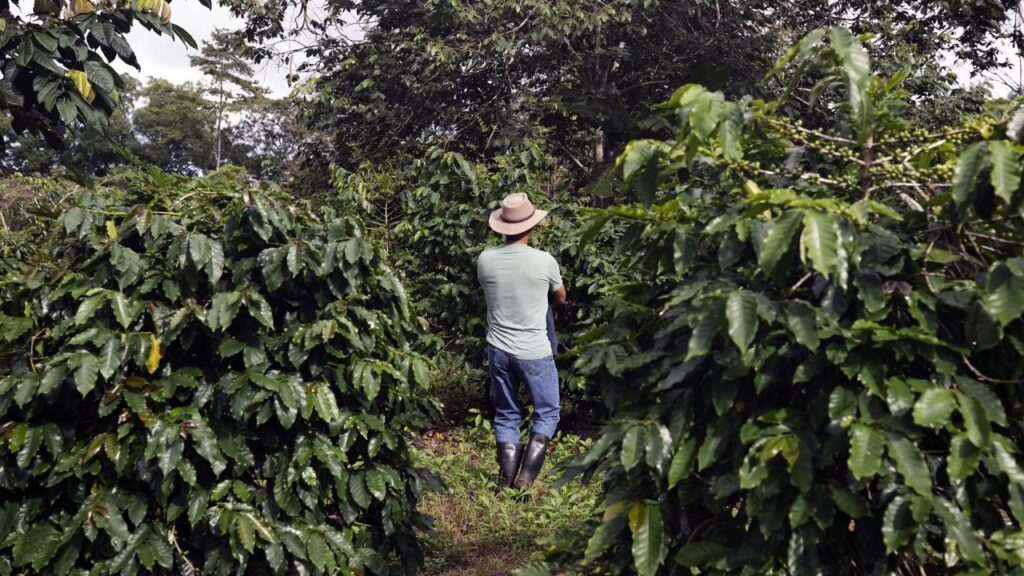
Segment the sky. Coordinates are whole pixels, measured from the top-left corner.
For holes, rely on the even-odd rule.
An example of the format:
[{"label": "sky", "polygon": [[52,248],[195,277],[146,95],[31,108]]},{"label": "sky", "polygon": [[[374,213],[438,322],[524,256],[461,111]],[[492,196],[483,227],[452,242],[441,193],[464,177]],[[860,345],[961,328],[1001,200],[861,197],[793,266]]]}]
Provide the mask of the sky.
[{"label": "sky", "polygon": [[[189,56],[199,52],[166,35],[160,36],[140,26],[135,26],[127,37],[136,54],[141,67],[140,71],[118,60],[114,66],[119,72],[127,73],[139,78],[158,77],[177,83],[200,80],[201,75],[190,67]],[[242,27],[242,21],[231,16],[229,11],[215,2],[212,10],[205,8],[196,0],[172,2],[172,21],[190,33],[201,47],[215,28],[237,29]],[[271,90],[271,97],[282,97],[288,94],[289,88],[285,79],[286,71],[274,64],[260,64],[255,77]]]}]

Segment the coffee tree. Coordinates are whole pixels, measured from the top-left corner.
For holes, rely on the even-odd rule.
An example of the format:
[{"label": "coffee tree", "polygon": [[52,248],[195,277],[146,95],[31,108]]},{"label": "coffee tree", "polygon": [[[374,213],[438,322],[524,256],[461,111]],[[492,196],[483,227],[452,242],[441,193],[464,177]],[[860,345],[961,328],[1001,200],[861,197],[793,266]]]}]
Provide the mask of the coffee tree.
[{"label": "coffee tree", "polygon": [[51,574],[108,574],[165,573],[386,574],[415,571],[420,556],[414,532],[425,525],[414,510],[422,489],[421,475],[411,465],[409,435],[423,429],[438,412],[428,393],[428,363],[406,345],[411,308],[402,287],[353,219],[319,217],[271,190],[249,188],[222,174],[193,181],[153,171],[123,177],[118,192],[97,189],[60,217],[61,236],[52,265],[21,266],[0,277],[0,574],[39,572]]},{"label": "coffee tree", "polygon": [[[137,58],[126,37],[136,23],[157,34],[166,34],[194,48],[197,44],[187,31],[172,22],[170,5],[165,0],[102,0],[96,3],[89,0],[34,0],[30,8],[25,0],[0,0],[0,110],[11,119],[11,127],[16,134],[30,133],[40,136],[52,147],[62,148],[65,131],[80,123],[97,130],[105,129],[109,117],[120,103],[119,89],[124,87],[121,77],[109,64],[117,60],[138,68]],[[199,0],[208,8],[212,6],[212,0]]]},{"label": "coffee tree", "polygon": [[[912,105],[897,78],[873,77],[862,41],[843,29],[813,32],[783,58],[778,70],[790,87],[781,101],[731,100],[696,85],[680,88],[663,109],[678,127],[674,139],[633,141],[617,161],[625,182],[640,202],[596,211],[592,231],[612,220],[629,226],[620,245],[644,279],[609,289],[596,316],[603,321],[586,337],[578,365],[599,380],[612,417],[591,450],[572,464],[568,476],[604,477],[604,501],[590,527],[557,539],[547,561],[521,573],[622,574],[1023,574],[1024,479],[1021,386],[1024,382],[1024,276],[1020,142],[1024,112],[1010,108],[944,131],[924,133],[902,120]],[[838,89],[847,94],[832,126],[807,127],[779,112],[810,103],[823,91]]]}]

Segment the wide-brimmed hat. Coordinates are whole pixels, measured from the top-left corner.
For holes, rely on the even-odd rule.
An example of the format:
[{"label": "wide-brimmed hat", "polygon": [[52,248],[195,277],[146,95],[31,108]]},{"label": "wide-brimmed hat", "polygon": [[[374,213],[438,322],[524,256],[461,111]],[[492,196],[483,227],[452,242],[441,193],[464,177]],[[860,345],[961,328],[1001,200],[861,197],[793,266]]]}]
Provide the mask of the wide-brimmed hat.
[{"label": "wide-brimmed hat", "polygon": [[492,212],[489,219],[489,225],[491,229],[500,234],[509,235],[516,235],[527,231],[535,226],[548,215],[547,211],[535,208],[525,193],[515,193],[506,197],[502,202],[502,208]]}]

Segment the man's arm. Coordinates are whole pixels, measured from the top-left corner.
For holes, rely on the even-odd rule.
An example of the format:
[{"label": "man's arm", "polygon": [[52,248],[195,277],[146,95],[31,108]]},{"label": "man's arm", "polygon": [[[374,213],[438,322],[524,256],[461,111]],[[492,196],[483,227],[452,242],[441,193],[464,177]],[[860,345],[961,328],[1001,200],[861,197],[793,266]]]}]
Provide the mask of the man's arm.
[{"label": "man's arm", "polygon": [[567,300],[566,290],[559,266],[556,260],[548,254],[549,269],[547,279],[550,287],[549,300],[557,304],[562,305],[566,304]]},{"label": "man's arm", "polygon": [[554,303],[561,305],[565,305],[567,301],[567,295],[566,290],[564,284],[561,284],[557,289],[552,292],[550,296]]}]

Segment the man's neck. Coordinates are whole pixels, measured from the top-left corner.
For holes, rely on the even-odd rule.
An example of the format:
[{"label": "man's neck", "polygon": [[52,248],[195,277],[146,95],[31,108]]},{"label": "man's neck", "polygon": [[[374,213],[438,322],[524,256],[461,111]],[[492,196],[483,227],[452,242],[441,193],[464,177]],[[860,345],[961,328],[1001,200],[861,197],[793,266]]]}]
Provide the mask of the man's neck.
[{"label": "man's neck", "polygon": [[531,235],[527,235],[517,240],[511,241],[507,240],[505,244],[512,245],[517,244],[528,245],[529,240]]}]

